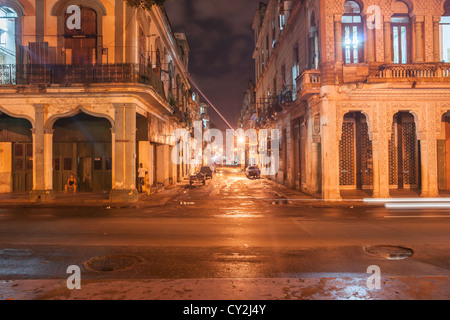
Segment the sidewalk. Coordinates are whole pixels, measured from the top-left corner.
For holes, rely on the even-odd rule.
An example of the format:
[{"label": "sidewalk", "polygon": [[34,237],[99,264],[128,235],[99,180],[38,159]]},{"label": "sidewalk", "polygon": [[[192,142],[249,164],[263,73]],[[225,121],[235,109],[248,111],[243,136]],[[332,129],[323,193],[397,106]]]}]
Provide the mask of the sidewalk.
[{"label": "sidewalk", "polygon": [[196,301],[205,300],[313,300],[450,300],[450,277],[381,277],[381,290],[369,290],[367,286],[368,275],[358,275],[354,277],[324,278],[300,278],[240,279],[186,279],[170,280],[166,279],[156,280],[106,280],[94,281],[81,279],[81,290],[68,290],[66,284],[66,280],[32,280],[0,281],[0,300],[170,300],[192,300]]},{"label": "sidewalk", "polygon": [[18,193],[0,194],[0,208],[36,207],[37,208],[60,207],[103,207],[118,208],[141,207],[152,207],[165,205],[168,200],[178,192],[178,185],[162,189],[157,193],[149,195],[145,194],[139,194],[139,201],[135,203],[114,203],[109,200],[109,193],[79,193],[75,194],[56,193],[56,199],[50,202],[40,203],[33,203],[29,201],[29,193]]}]

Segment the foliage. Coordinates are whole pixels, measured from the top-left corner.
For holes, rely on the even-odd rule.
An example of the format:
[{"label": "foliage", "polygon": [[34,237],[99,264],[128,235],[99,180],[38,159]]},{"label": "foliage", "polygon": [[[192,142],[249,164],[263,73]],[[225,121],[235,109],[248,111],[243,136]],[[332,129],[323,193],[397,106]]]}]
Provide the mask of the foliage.
[{"label": "foliage", "polygon": [[149,10],[155,5],[162,7],[166,1],[167,0],[126,0],[127,4],[132,7],[136,8],[140,8],[144,9]]}]

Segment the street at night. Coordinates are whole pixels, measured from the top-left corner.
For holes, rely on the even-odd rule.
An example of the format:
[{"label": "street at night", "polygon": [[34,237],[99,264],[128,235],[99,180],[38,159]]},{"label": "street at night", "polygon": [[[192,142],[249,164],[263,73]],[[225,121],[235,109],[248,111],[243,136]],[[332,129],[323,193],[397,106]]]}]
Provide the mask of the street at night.
[{"label": "street at night", "polygon": [[[248,180],[240,169],[224,168],[222,175],[218,174],[204,186],[200,185],[189,186],[187,181],[159,194],[160,206],[149,206],[150,202],[142,201],[132,208],[110,208],[103,206],[77,208],[67,205],[60,208],[11,207],[0,210],[0,280],[0,299],[175,299],[257,299],[449,299],[450,263],[450,216],[447,210],[388,210],[381,207],[369,207],[363,203],[326,205],[309,197],[278,186],[266,179]],[[396,246],[413,249],[413,256],[402,259],[388,259],[384,256],[369,254],[366,249],[375,246]],[[69,291],[66,286],[67,268],[71,265],[81,266],[81,290]],[[369,276],[366,269],[372,265],[380,266],[382,279],[380,290],[369,290],[366,283]],[[121,259],[135,259],[128,268],[113,270],[102,267],[120,265]],[[94,258],[106,258],[103,262],[99,260],[90,267],[89,262]],[[77,199],[82,200],[83,194],[78,194]]]},{"label": "street at night", "polygon": [[[146,301],[146,316],[159,319],[264,317],[270,319],[290,319],[289,312],[305,318],[305,301],[313,305],[314,316],[327,309],[337,315],[339,310],[321,305],[339,300],[377,301],[390,300],[449,301],[450,293],[450,0],[0,0],[0,300],[69,300],[74,311],[73,300]],[[386,308],[369,306],[359,317],[376,310],[393,316]],[[97,310],[116,312],[108,306]],[[416,305],[397,310],[415,310]]]}]

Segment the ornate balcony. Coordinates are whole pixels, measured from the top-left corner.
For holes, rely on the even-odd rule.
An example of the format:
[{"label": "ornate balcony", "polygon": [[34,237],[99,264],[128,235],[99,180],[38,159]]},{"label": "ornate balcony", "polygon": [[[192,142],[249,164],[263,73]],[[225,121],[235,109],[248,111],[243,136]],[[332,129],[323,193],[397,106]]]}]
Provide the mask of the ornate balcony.
[{"label": "ornate balcony", "polygon": [[40,85],[49,86],[53,85],[68,86],[79,84],[85,85],[92,84],[131,83],[150,85],[163,99],[167,101],[162,80],[155,74],[151,68],[143,65],[135,64],[115,64],[73,65],[35,65],[27,64],[25,65],[0,65],[0,85],[4,86],[7,85],[11,86],[18,85],[22,86],[27,85]]},{"label": "ornate balcony", "polygon": [[369,78],[369,83],[396,82],[425,81],[423,82],[450,82],[450,63],[422,63],[420,64],[409,64],[405,65],[395,64],[387,64],[380,66],[378,73],[374,76]]},{"label": "ornate balcony", "polygon": [[297,83],[297,99],[307,99],[309,96],[320,93],[321,79],[320,70],[306,70],[296,79]]}]

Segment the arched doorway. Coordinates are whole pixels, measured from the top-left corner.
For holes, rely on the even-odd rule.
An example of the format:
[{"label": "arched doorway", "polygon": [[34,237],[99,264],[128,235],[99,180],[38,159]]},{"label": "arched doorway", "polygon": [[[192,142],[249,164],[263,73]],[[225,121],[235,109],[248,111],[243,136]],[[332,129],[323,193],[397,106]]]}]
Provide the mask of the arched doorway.
[{"label": "arched doorway", "polygon": [[373,190],[373,158],[372,143],[369,134],[369,129],[368,120],[364,114],[360,112],[350,112],[345,115],[342,130],[342,138],[339,145],[340,151],[340,182],[341,190]]},{"label": "arched doorway", "polygon": [[392,131],[389,145],[390,181],[390,189],[419,189],[421,184],[420,167],[420,144],[417,137],[416,125],[414,117],[410,112],[399,112],[393,116]]},{"label": "arched doorway", "polygon": [[442,120],[441,135],[438,140],[438,183],[440,191],[450,191],[450,110],[443,115]]},{"label": "arched doorway", "polygon": [[56,121],[53,126],[54,131],[53,138],[53,185],[56,192],[64,191],[65,184],[72,173],[77,177],[79,192],[109,192],[112,187],[112,154],[111,131],[111,123],[106,119],[91,116],[83,113],[77,115],[69,118],[63,118]]},{"label": "arched doorway", "polygon": [[27,120],[12,117],[0,112],[0,193],[19,192],[28,192],[32,190],[33,186],[33,151],[32,124]]}]

